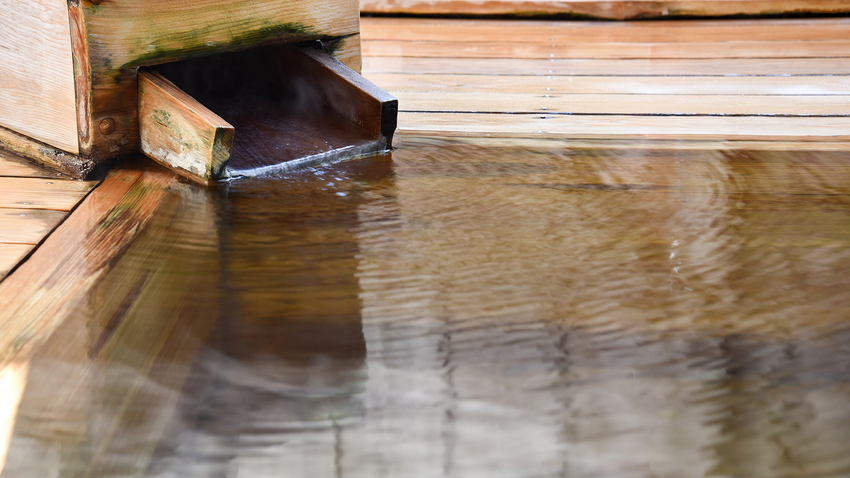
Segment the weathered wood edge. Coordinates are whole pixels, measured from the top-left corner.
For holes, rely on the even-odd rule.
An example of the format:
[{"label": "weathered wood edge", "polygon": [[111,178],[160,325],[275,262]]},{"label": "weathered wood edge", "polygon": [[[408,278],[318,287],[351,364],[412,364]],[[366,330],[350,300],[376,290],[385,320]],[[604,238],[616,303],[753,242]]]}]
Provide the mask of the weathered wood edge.
[{"label": "weathered wood edge", "polygon": [[[397,126],[398,100],[393,96],[322,50],[307,46],[303,46],[296,51],[317,62],[312,65],[307,62],[301,62],[305,70],[314,74],[316,78],[326,77],[335,78],[334,84],[327,89],[329,106],[343,118],[386,138],[388,144],[392,144],[392,138]],[[320,72],[321,68],[328,72]]]},{"label": "weathered wood edge", "polygon": [[471,0],[362,0],[361,13],[382,15],[397,14],[416,15],[467,16],[563,17],[570,17],[613,20],[629,20],[653,18],[710,17],[823,14],[838,14],[850,12],[850,5],[841,0],[818,0],[802,1],[796,0],[730,1],[696,0],[667,1],[647,0],[626,1],[608,0],[571,2],[494,0],[479,1]]},{"label": "weathered wood edge", "polygon": [[[180,89],[170,81],[154,70],[139,71],[138,78],[139,84],[138,93],[140,136],[140,146],[143,153],[164,166],[205,185],[224,177],[226,165],[230,158],[234,134],[233,126]],[[152,95],[171,100],[174,104],[164,104],[161,108],[182,110],[173,113],[180,113],[179,118],[186,119],[184,114],[189,114],[214,133],[208,149],[195,149],[207,158],[203,173],[186,168],[169,160],[167,156],[163,156],[159,149],[153,149],[152,144],[146,140],[144,134],[158,131],[167,135],[171,133],[179,134],[181,130],[188,128],[192,133],[199,132],[199,128],[195,128],[190,124],[178,124],[175,131],[153,119],[145,118],[146,110],[155,106],[148,104]],[[185,139],[170,136],[176,140]],[[172,114],[172,119],[177,120]]]},{"label": "weathered wood edge", "polygon": [[91,112],[92,95],[91,86],[91,66],[89,60],[88,37],[84,15],[78,0],[69,0],[68,4],[70,24],[74,75],[79,148],[81,157],[92,158],[93,148],[94,128]]},{"label": "weathered wood edge", "polygon": [[72,154],[57,148],[48,145],[2,127],[0,127],[0,149],[4,150],[34,162],[49,169],[63,173],[76,179],[87,179],[94,169],[97,163],[91,159]]}]

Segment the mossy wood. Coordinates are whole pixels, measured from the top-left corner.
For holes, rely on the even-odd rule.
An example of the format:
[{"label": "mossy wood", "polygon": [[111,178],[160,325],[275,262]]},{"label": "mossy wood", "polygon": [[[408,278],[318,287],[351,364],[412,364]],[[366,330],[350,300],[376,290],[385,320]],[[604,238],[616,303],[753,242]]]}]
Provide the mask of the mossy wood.
[{"label": "mossy wood", "polygon": [[248,2],[232,0],[195,0],[189,2],[110,0],[35,0],[31,2],[5,2],[0,5],[0,69],[4,77],[4,87],[0,92],[0,147],[76,177],[85,177],[99,162],[138,151],[141,144],[138,117],[138,68],[227,52],[246,50],[258,46],[319,40],[327,52],[357,72],[360,68],[359,4],[356,0],[259,0]]},{"label": "mossy wood", "polygon": [[149,157],[167,166],[201,181],[221,178],[226,164],[229,159],[233,141],[234,129],[230,124],[179,89],[158,73],[151,71],[139,72],[139,128],[141,140],[141,151]]}]

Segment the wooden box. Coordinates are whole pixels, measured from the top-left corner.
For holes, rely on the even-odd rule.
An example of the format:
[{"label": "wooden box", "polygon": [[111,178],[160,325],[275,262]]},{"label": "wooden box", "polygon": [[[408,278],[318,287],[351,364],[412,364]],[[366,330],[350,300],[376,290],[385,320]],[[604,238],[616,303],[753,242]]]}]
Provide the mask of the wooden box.
[{"label": "wooden box", "polygon": [[[322,156],[344,157],[388,147],[394,129],[397,106],[395,99],[360,77],[359,1],[355,0],[195,0],[184,2],[157,0],[36,0],[0,3],[0,147],[82,179],[99,163],[140,150],[173,168],[206,182],[228,175],[224,167],[240,140],[241,130],[176,86],[170,77],[146,69],[157,64],[199,91],[215,90],[233,118],[244,117],[228,89],[252,91],[251,111],[290,112],[273,133],[253,134],[275,122],[273,117],[248,122],[245,144],[267,141],[290,142],[286,131],[302,128],[296,116],[302,103],[314,104],[307,117],[329,115],[334,123],[348,123],[359,132],[345,137],[356,145],[330,141],[326,151],[311,146],[289,151],[316,159]],[[267,144],[250,153],[241,168],[247,171],[299,158],[263,156],[278,146]],[[298,133],[292,141],[312,141],[325,134],[320,123]],[[270,104],[257,109],[257,84],[270,95]]]}]

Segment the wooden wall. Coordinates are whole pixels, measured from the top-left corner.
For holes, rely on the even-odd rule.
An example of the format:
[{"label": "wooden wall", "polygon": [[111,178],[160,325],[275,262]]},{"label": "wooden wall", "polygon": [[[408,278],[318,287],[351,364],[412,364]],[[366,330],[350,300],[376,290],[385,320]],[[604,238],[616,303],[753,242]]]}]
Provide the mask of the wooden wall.
[{"label": "wooden wall", "polygon": [[37,0],[22,2],[3,0],[0,4],[0,86],[0,126],[12,129],[50,145],[75,154],[79,151],[75,110],[74,76],[72,60],[68,7],[66,0]]}]

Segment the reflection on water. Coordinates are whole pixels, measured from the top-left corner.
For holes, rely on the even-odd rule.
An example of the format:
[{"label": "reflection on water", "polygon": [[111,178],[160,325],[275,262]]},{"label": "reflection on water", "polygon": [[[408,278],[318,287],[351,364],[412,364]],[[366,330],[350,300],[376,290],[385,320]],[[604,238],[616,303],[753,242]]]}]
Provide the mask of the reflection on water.
[{"label": "reflection on water", "polygon": [[850,212],[850,167],[842,153],[666,150],[578,150],[542,144],[409,140],[392,155],[272,178],[236,181],[212,192],[187,184],[171,185],[154,223],[141,232],[108,274],[92,285],[87,301],[24,363],[0,371],[0,384],[23,369],[23,389],[3,396],[0,422],[12,430],[2,477],[111,476],[185,477],[360,476],[366,477],[497,476],[838,476],[850,474]]}]

